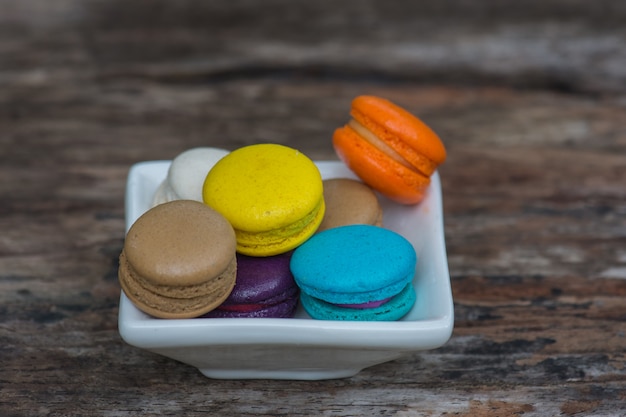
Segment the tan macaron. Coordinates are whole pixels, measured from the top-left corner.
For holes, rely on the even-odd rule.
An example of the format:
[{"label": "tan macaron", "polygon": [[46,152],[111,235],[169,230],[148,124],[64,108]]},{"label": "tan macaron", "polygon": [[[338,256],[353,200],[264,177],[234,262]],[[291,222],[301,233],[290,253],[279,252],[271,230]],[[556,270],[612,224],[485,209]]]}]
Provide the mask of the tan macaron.
[{"label": "tan macaron", "polygon": [[135,306],[146,313],[159,318],[190,318],[199,316],[213,310],[226,299],[234,287],[236,274],[236,240],[233,228],[222,215],[202,203],[189,200],[178,200],[159,205],[147,211],[133,224],[128,232],[121,255],[118,275],[122,289]]},{"label": "tan macaron", "polygon": [[326,210],[324,218],[317,232],[335,227],[356,224],[365,224],[369,225],[382,226],[383,213],[377,197],[373,190],[365,184],[356,180],[345,178],[324,179],[323,184],[324,190],[323,190],[326,206]]}]

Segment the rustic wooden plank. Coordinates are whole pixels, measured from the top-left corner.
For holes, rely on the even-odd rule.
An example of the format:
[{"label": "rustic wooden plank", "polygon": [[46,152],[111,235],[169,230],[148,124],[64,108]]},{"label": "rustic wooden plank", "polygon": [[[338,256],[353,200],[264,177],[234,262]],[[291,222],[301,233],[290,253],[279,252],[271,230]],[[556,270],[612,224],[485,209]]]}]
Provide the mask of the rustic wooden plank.
[{"label": "rustic wooden plank", "polygon": [[267,1],[260,7],[248,1],[211,2],[204,5],[193,1],[129,1],[66,0],[59,2],[28,0],[3,0],[5,12],[0,15],[0,23],[22,36],[3,36],[0,60],[9,72],[11,82],[33,84],[54,80],[75,81],[95,77],[144,77],[168,82],[211,81],[240,77],[299,75],[405,81],[494,85],[514,85],[521,88],[543,88],[569,92],[606,93],[625,92],[626,80],[622,69],[626,64],[624,19],[626,10],[622,3],[609,0],[587,1],[533,0],[513,5],[491,0],[476,3],[457,0],[442,5],[435,1],[414,3],[345,1],[340,7],[331,1],[285,3],[279,0]]}]

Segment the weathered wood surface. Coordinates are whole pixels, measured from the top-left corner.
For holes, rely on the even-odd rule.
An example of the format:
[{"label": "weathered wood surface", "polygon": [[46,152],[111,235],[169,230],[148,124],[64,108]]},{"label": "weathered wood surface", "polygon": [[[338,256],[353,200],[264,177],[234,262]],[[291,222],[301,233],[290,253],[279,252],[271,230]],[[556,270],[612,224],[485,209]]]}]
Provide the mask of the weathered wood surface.
[{"label": "weathered wood surface", "polygon": [[[613,1],[443,2],[312,2],[192,1],[0,0],[0,409],[0,416],[220,415],[573,416],[618,416],[626,414],[626,117],[626,3]],[[446,237],[456,314],[454,337],[444,347],[368,369],[351,379],[311,382],[209,380],[190,367],[125,345],[117,333],[117,258],[123,242],[123,195],[128,167],[139,160],[169,159],[186,148],[205,145],[233,148],[265,140],[296,146],[315,159],[335,158],[330,143],[331,130],[346,121],[350,98],[365,92],[389,97],[423,117],[444,139],[450,156],[441,170],[444,192]]]}]

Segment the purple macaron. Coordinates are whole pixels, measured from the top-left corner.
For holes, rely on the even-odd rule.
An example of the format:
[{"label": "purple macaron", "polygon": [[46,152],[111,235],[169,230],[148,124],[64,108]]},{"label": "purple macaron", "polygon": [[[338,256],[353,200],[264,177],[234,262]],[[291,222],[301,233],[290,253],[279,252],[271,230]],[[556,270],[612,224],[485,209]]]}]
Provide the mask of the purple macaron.
[{"label": "purple macaron", "polygon": [[202,316],[206,318],[291,318],[294,314],[299,300],[299,289],[296,284],[290,269],[291,251],[280,255],[265,257],[252,257],[237,253],[237,267],[236,284],[228,298],[216,309]]}]

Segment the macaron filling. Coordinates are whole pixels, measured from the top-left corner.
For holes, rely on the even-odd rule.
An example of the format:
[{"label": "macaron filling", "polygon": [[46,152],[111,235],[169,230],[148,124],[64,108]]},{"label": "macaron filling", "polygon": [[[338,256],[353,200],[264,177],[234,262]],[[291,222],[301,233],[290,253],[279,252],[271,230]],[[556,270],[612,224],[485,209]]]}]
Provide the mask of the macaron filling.
[{"label": "macaron filling", "polygon": [[[433,173],[437,166],[445,160],[445,150],[436,134],[426,125],[414,115],[386,100],[374,97],[360,96],[353,101],[350,113],[355,120],[370,131],[379,140],[383,142],[391,148],[410,164],[411,168],[428,177]],[[382,152],[384,148],[379,148]]]},{"label": "macaron filling", "polygon": [[389,297],[382,300],[368,302],[364,303],[354,304],[336,304],[337,306],[346,308],[361,309],[366,309],[379,307],[384,304],[390,301],[393,297]]},{"label": "macaron filling", "polygon": [[[347,305],[361,305],[377,301],[371,301],[372,299],[377,300],[386,300],[388,301],[403,290],[407,283],[412,281],[415,272],[411,270],[411,273],[397,281],[388,284],[382,288],[375,288],[370,291],[357,292],[347,289],[340,291],[332,289],[327,289],[304,283],[300,280],[298,284],[304,292],[313,297],[331,304],[338,305],[342,304]],[[348,303],[345,299],[348,294],[351,299]]]},{"label": "macaron filling", "polygon": [[232,301],[229,299],[216,308],[219,310],[234,312],[250,312],[265,309],[285,302],[285,301],[298,296],[299,292],[298,288],[294,286],[273,297],[260,301],[244,302],[246,301]]},{"label": "macaron filling", "polygon": [[268,305],[260,304],[238,304],[236,305],[221,305],[216,309],[226,311],[233,312],[250,312],[262,309]]},{"label": "macaron filling", "polygon": [[276,255],[293,249],[309,237],[314,234],[321,223],[325,212],[325,203],[322,197],[317,204],[314,209],[305,216],[295,222],[280,228],[259,232],[252,232],[239,229],[235,229],[235,234],[237,238],[237,248],[238,252],[249,255],[264,256]]},{"label": "macaron filling", "polygon": [[346,320],[361,320],[394,321],[400,319],[410,312],[416,300],[416,294],[413,285],[409,283],[397,294],[381,305],[368,308],[355,308],[345,307],[335,304],[329,303],[323,300],[313,297],[308,294],[303,292],[301,296],[301,301],[304,308],[312,318],[319,319]]},{"label": "macaron filling", "polygon": [[193,285],[169,286],[155,284],[138,274],[127,259],[123,250],[120,256],[119,281],[121,286],[128,297],[136,303],[140,303],[141,309],[150,314],[159,316],[159,312],[164,312],[173,316],[179,315],[186,316],[191,312],[198,311],[197,315],[201,315],[222,303],[229,295],[235,284],[234,277],[236,269],[236,262],[235,257],[222,274],[206,282]]},{"label": "macaron filling", "polygon": [[154,294],[159,296],[171,298],[193,298],[209,294],[221,289],[223,280],[231,276],[236,273],[237,263],[234,257],[223,272],[215,277],[207,277],[207,281],[194,284],[175,286],[177,285],[164,285],[153,282],[149,279],[139,274],[127,260],[124,251],[120,256],[120,262],[124,267],[124,273],[128,275],[136,284]]},{"label": "macaron filling", "polygon": [[241,310],[234,310],[221,308],[217,308],[200,317],[203,318],[283,318],[292,318],[298,305],[298,297],[294,296],[279,303],[268,305],[259,305],[259,309]]},{"label": "macaron filling", "polygon": [[375,134],[355,119],[351,119],[348,124],[347,127],[352,129],[363,139],[383,152],[397,162],[412,170],[415,168],[411,164],[390,146],[382,140]]}]

